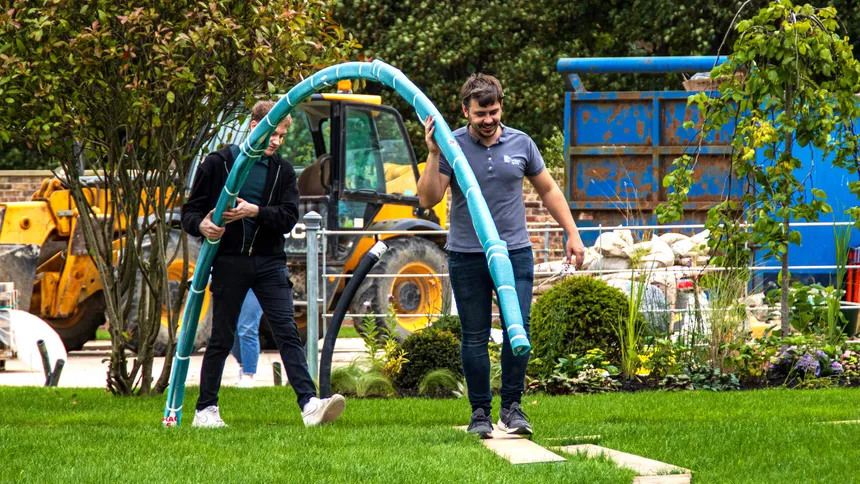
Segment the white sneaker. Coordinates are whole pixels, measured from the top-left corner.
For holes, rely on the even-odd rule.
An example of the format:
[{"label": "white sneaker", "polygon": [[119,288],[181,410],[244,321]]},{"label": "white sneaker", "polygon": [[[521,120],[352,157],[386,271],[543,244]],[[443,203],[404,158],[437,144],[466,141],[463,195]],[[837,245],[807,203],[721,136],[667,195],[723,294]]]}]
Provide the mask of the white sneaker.
[{"label": "white sneaker", "polygon": [[238,384],[238,388],[253,388],[255,385],[255,375],[251,374],[242,374],[239,380]]},{"label": "white sneaker", "polygon": [[195,411],[195,416],[191,427],[212,428],[218,428],[227,426],[220,416],[219,407],[214,405],[211,405],[202,410]]},{"label": "white sneaker", "polygon": [[302,415],[304,423],[307,427],[330,423],[337,419],[341,414],[345,407],[345,401],[344,397],[338,394],[334,394],[331,398],[321,399],[313,396],[303,409]]}]

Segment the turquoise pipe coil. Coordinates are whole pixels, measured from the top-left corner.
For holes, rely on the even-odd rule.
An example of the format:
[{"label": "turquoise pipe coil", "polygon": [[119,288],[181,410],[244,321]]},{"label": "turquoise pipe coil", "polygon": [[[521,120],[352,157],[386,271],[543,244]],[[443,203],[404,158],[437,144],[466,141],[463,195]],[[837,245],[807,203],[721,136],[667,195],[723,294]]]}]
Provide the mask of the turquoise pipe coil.
[{"label": "turquoise pipe coil", "polygon": [[[294,108],[318,90],[333,86],[341,79],[366,79],[379,82],[393,89],[414,107],[420,120],[431,114],[435,119],[435,139],[454,170],[456,179],[467,198],[467,203],[477,235],[484,249],[513,352],[519,356],[527,354],[531,349],[518,301],[513,270],[505,241],[501,240],[474,174],[446,122],[435,106],[420,89],[399,70],[383,62],[376,60],[371,63],[363,62],[350,62],[328,67],[301,82],[280,99],[240,146],[240,151],[219,198],[212,219],[216,225],[223,226],[223,212],[229,207],[233,207],[239,192],[254,162],[258,160],[268,146],[271,134]],[[181,424],[185,387],[191,351],[196,334],[204,291],[208,283],[210,269],[221,240],[206,240],[199,254],[183,316],[168,392],[163,421],[163,426],[175,426]]]}]

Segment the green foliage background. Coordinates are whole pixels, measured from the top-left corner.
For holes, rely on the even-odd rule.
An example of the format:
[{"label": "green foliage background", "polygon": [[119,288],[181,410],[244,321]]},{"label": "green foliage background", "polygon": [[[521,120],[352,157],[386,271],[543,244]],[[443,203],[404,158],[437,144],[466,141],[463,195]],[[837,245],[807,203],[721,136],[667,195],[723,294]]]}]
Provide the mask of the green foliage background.
[{"label": "green foliage background", "polygon": [[[556,62],[562,57],[715,55],[734,16],[744,2],[739,0],[607,0],[583,0],[575,2],[559,2],[552,0],[442,0],[431,2],[420,0],[332,0],[337,21],[363,45],[363,55],[381,59],[402,69],[437,105],[452,127],[463,124],[458,95],[460,86],[471,73],[484,72],[499,77],[505,90],[505,123],[531,135],[542,149],[560,150],[561,137],[549,140],[563,125],[563,82],[556,70]],[[592,91],[607,90],[681,89],[682,76],[592,76],[583,77],[586,88]],[[835,6],[855,46],[860,38],[860,10],[855,0],[833,0],[817,6]],[[386,100],[408,115],[409,130],[420,158],[424,154],[422,128],[399,99],[389,95]],[[769,3],[765,0],[753,0],[745,8],[740,18],[748,17]],[[734,40],[732,33],[721,51],[727,53]],[[557,157],[547,161],[551,164],[563,162]]]}]

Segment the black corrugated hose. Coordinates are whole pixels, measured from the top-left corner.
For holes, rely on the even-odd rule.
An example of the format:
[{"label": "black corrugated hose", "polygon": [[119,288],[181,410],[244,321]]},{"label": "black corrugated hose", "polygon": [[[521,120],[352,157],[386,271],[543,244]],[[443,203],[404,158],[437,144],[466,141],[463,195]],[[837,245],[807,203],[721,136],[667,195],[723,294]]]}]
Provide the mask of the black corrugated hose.
[{"label": "black corrugated hose", "polygon": [[332,360],[336,339],[346,313],[357,290],[368,274],[387,249],[387,245],[380,241],[375,244],[362,258],[340,298],[334,312],[325,337],[320,363],[319,384],[321,398],[328,398],[331,394],[330,381]]}]

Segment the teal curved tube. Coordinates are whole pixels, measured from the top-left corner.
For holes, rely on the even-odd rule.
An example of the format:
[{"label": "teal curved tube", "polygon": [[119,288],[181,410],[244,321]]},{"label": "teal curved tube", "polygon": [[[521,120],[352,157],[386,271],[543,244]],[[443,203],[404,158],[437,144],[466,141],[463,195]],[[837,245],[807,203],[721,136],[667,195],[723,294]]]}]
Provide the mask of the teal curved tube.
[{"label": "teal curved tube", "polygon": [[[240,153],[228,177],[213,214],[213,223],[223,227],[222,215],[225,209],[232,206],[253,164],[265,151],[272,133],[294,108],[318,90],[336,85],[337,81],[348,79],[366,79],[379,82],[393,89],[415,109],[420,120],[431,114],[435,119],[435,139],[454,169],[456,179],[467,198],[467,203],[477,235],[482,244],[496,291],[512,349],[515,355],[525,355],[532,349],[523,325],[523,320],[516,293],[514,275],[506,244],[501,240],[474,174],[446,122],[430,99],[399,70],[386,63],[377,60],[373,62],[349,62],[325,68],[297,85],[278,101],[268,114],[240,145]],[[163,421],[163,426],[172,426],[181,424],[184,393],[190,355],[195,337],[204,293],[208,282],[210,269],[218,247],[219,240],[206,240],[199,254],[187,300],[171,375]]]}]

